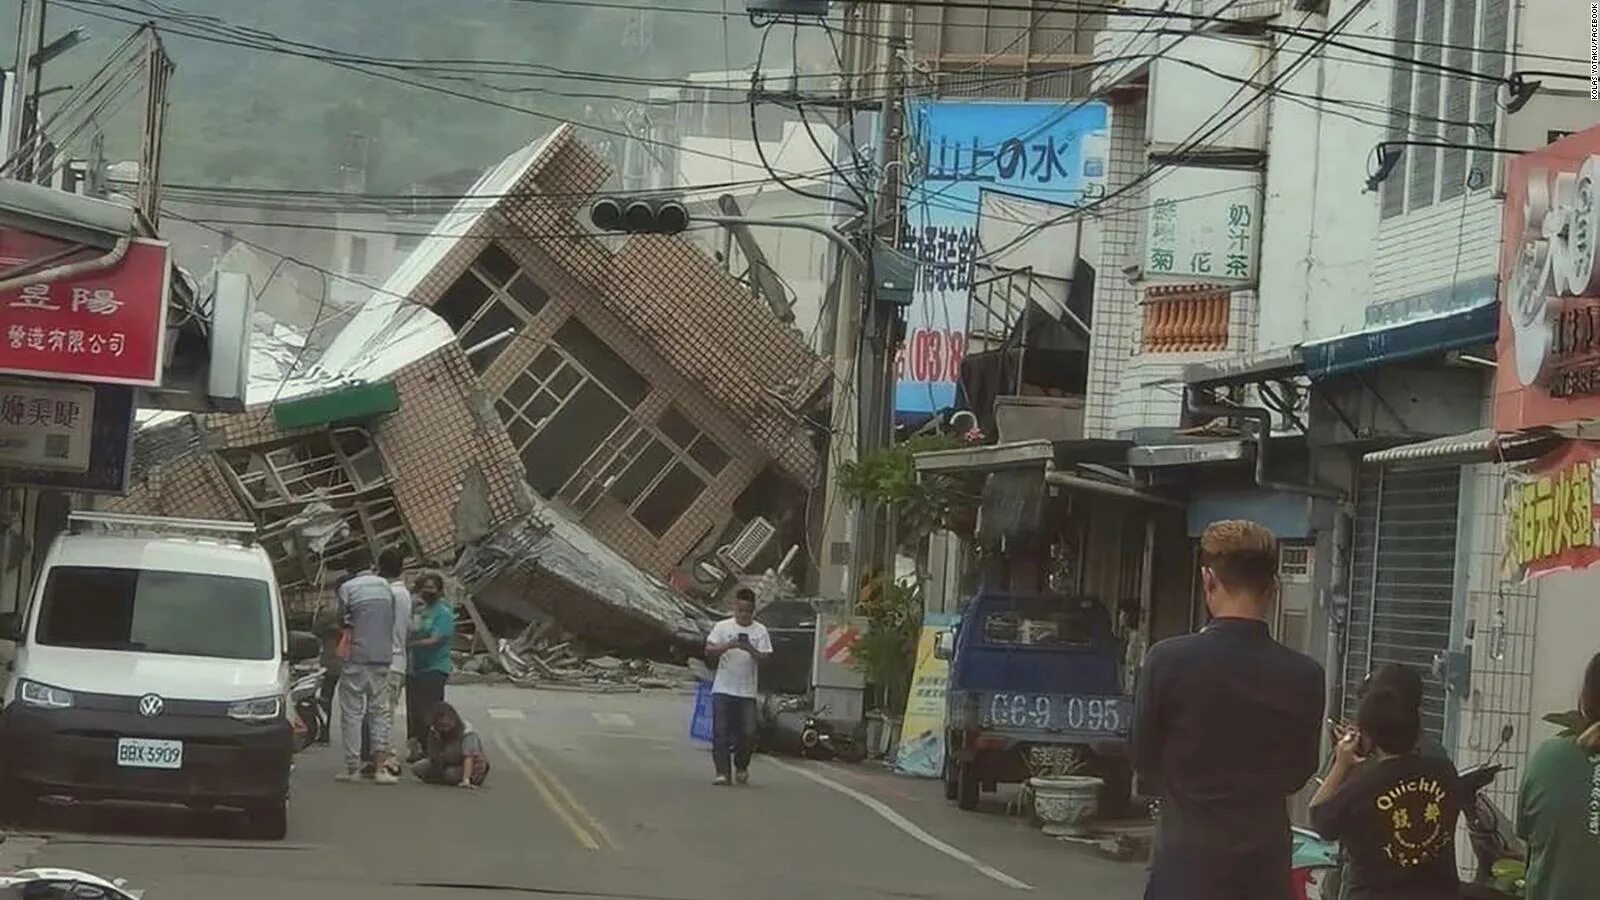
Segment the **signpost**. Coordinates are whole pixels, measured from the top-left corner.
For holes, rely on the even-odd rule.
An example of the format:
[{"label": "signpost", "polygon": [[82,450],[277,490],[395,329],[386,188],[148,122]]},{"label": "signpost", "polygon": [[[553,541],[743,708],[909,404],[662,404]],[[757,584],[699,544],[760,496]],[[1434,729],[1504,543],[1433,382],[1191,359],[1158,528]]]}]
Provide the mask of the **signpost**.
[{"label": "signpost", "polygon": [[945,751],[946,704],[949,663],[936,657],[935,648],[936,634],[953,628],[959,619],[959,615],[948,613],[926,613],[921,631],[911,689],[904,716],[900,742],[894,765],[896,771],[921,777],[936,778],[942,776]]}]

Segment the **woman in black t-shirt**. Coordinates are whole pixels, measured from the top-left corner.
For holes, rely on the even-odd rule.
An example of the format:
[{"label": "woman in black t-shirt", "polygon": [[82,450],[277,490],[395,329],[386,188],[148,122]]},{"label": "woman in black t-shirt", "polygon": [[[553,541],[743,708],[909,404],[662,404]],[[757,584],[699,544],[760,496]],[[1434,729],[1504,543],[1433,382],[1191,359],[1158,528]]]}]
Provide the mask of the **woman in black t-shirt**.
[{"label": "woman in black t-shirt", "polygon": [[1416,754],[1420,724],[1418,709],[1393,689],[1379,686],[1363,698],[1357,714],[1357,727],[1339,742],[1335,763],[1311,804],[1311,824],[1325,839],[1342,841],[1349,859],[1350,900],[1455,900],[1460,892],[1454,852],[1455,829],[1462,805],[1456,773],[1450,763]]}]

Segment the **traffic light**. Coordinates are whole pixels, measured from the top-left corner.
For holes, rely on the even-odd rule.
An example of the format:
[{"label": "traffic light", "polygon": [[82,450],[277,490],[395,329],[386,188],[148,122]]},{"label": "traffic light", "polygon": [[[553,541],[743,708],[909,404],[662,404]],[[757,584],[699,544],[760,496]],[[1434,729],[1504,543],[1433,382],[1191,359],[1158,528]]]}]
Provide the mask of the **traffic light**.
[{"label": "traffic light", "polygon": [[690,216],[685,206],[679,201],[621,197],[606,197],[595,201],[591,207],[591,220],[596,227],[604,231],[644,234],[678,234],[688,227]]}]

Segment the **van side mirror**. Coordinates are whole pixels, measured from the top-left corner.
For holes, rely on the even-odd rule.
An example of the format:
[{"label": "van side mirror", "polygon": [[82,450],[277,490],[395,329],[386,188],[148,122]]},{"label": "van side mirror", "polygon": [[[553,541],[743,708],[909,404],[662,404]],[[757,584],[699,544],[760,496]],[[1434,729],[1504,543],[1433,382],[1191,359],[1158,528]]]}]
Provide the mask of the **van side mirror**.
[{"label": "van side mirror", "polygon": [[17,612],[2,612],[0,616],[0,640],[17,641],[21,640],[21,633],[23,622],[23,616]]},{"label": "van side mirror", "polygon": [[316,635],[309,632],[299,631],[293,631],[289,633],[288,646],[288,655],[290,663],[297,663],[316,658],[321,654],[322,645]]},{"label": "van side mirror", "polygon": [[942,630],[935,633],[934,638],[934,655],[936,659],[946,661],[953,657],[955,632],[951,630]]}]

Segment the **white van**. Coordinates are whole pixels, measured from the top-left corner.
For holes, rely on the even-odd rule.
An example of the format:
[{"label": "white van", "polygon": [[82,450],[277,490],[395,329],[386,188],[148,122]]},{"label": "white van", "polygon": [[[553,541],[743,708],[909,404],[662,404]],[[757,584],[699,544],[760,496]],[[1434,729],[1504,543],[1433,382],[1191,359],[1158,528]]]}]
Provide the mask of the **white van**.
[{"label": "white van", "polygon": [[0,624],[17,646],[0,708],[0,797],[15,807],[42,796],[63,795],[83,800],[118,799],[241,809],[248,815],[252,832],[270,840],[284,837],[293,733],[286,712],[290,662],[318,654],[314,636],[289,632],[270,559],[254,541],[252,524],[80,512],[70,514],[68,528],[50,547],[27,611]]}]

